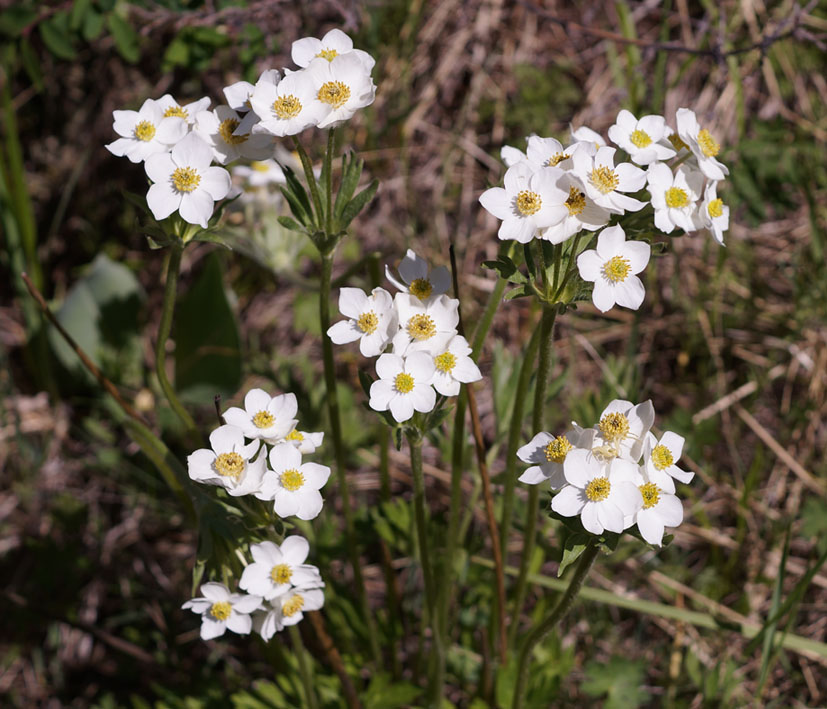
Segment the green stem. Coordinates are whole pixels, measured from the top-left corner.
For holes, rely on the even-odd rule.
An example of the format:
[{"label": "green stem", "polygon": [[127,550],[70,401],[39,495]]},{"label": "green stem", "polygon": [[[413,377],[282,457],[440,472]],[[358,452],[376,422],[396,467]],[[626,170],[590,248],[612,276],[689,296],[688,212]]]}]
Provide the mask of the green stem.
[{"label": "green stem", "polygon": [[331,127],[328,131],[327,149],[324,160],[324,188],[326,197],[325,228],[328,236],[332,236],[333,227],[332,186],[332,168],[333,156],[335,148],[335,129]]},{"label": "green stem", "polygon": [[518,662],[518,672],[513,694],[512,709],[519,709],[523,706],[527,685],[528,671],[530,666],[531,654],[536,645],[546,637],[564,617],[571,607],[591,567],[599,552],[599,548],[594,538],[590,538],[588,545],[581,555],[580,559],[568,587],[549,615],[528,634],[520,651]]},{"label": "green stem", "polygon": [[318,709],[318,701],[315,693],[312,670],[309,665],[307,655],[298,626],[294,624],[288,627],[294,651],[298,660],[299,670],[304,691],[306,706],[310,709]]},{"label": "green stem", "polygon": [[333,251],[321,253],[322,267],[319,298],[319,314],[322,337],[322,350],[328,409],[335,456],[336,469],[343,514],[345,521],[345,540],[349,555],[354,577],[354,582],[369,636],[369,641],[375,661],[381,666],[382,657],[372,613],[368,601],[361,569],[359,553],[354,527],[354,521],[347,481],[345,452],[343,440],[332,342],[326,333],[330,327],[330,299]]},{"label": "green stem", "polygon": [[[539,487],[533,484],[529,489],[527,505],[527,517],[523,537],[523,554],[521,560],[520,571],[515,589],[510,636],[510,645],[514,642],[519,626],[519,617],[521,613],[527,584],[527,577],[536,539],[536,532],[539,510]],[[543,428],[543,415],[548,384],[550,374],[554,324],[557,311],[555,307],[544,307],[540,328],[539,356],[532,422],[532,436]]]},{"label": "green stem", "polygon": [[166,374],[166,343],[170,334],[177,292],[177,282],[180,269],[183,251],[183,247],[179,245],[173,245],[169,250],[168,262],[161,318],[156,342],[155,355],[156,372],[161,388],[171,407],[184,424],[190,436],[200,441],[201,437],[196,427],[194,420],[178,398]]},{"label": "green stem", "polygon": [[316,224],[321,228],[324,223],[324,215],[323,204],[319,193],[318,186],[313,170],[312,162],[304,148],[298,140],[294,137],[293,141],[300,159],[305,175],[311,195],[316,213]]}]

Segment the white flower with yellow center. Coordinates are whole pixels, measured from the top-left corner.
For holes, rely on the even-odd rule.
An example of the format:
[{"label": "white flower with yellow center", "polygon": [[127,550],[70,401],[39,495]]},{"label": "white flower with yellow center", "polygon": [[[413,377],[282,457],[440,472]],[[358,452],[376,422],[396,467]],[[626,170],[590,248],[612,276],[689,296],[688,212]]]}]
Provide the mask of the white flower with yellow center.
[{"label": "white flower with yellow center", "polygon": [[317,124],[319,128],[334,127],[351,118],[356,111],[373,103],[376,88],[363,62],[356,53],[352,52],[347,54],[339,55],[330,60],[321,57],[313,59],[304,71],[306,75],[301,78],[312,89],[314,109],[324,116]]},{"label": "white flower with yellow center", "polygon": [[179,104],[170,94],[166,94],[156,101],[161,108],[164,117],[168,117],[173,116],[182,118],[191,126],[195,123],[196,114],[209,108],[210,102],[210,97],[204,97],[194,102],[185,105]]},{"label": "white flower with yellow center", "polygon": [[572,171],[584,188],[587,196],[598,206],[620,215],[628,211],[638,211],[647,204],[621,193],[636,192],[645,186],[647,175],[645,171],[629,163],[614,164],[615,148],[602,147],[593,156],[584,150],[576,151],[572,158],[573,166]]},{"label": "white flower with yellow center", "polygon": [[259,388],[253,388],[245,395],[244,408],[234,407],[229,408],[223,415],[226,422],[241,429],[246,437],[252,439],[277,440],[286,437],[294,428],[297,422],[295,418],[297,411],[297,400],[295,394],[291,393],[283,394],[271,397],[267,392]]},{"label": "white flower with yellow center", "polygon": [[439,394],[447,397],[459,395],[461,384],[479,381],[482,377],[480,370],[471,357],[472,349],[465,338],[459,335],[442,334],[437,336],[433,342],[412,342],[407,350],[408,354],[417,351],[425,351],[430,353],[433,358],[435,369],[431,384]]},{"label": "white flower with yellow center", "polygon": [[370,389],[369,407],[377,411],[390,411],[394,419],[399,423],[409,420],[416,411],[426,413],[432,410],[436,401],[436,394],[430,383],[435,371],[434,359],[426,352],[413,352],[409,357],[403,358],[394,354],[383,354],[377,359],[376,370],[380,379],[373,382]]},{"label": "white flower with yellow center", "polygon": [[558,204],[566,210],[563,219],[539,232],[538,237],[556,244],[562,243],[583,229],[594,231],[606,225],[610,218],[610,212],[606,209],[597,205],[586,193],[584,187],[573,173],[566,173],[558,182]]},{"label": "white flower with yellow center", "polygon": [[636,464],[620,459],[606,460],[585,449],[576,448],[568,452],[563,463],[564,475],[567,484],[552,499],[551,508],[564,517],[580,516],[583,527],[592,534],[601,534],[605,531],[620,533],[625,529],[627,518],[635,514],[642,504],[641,495],[635,481],[638,472]]},{"label": "white flower with yellow center", "polygon": [[424,301],[409,293],[397,293],[394,299],[394,306],[397,312],[399,328],[392,340],[393,352],[398,355],[405,355],[410,344],[417,343],[421,346],[418,349],[435,353],[433,348],[436,344],[438,335],[455,335],[459,319],[459,301],[443,294]]},{"label": "white flower with yellow center", "polygon": [[572,159],[575,153],[582,150],[583,146],[576,142],[566,148],[556,139],[549,137],[544,138],[533,134],[527,138],[526,160],[530,167],[536,170],[546,167],[558,167],[563,170],[570,170],[573,165]]},{"label": "white flower with yellow center", "polygon": [[281,137],[298,134],[308,127],[317,125],[328,112],[317,104],[312,85],[306,72],[302,71],[289,74],[275,84],[270,75],[263,76],[257,83],[250,98],[253,116],[247,115],[238,130],[246,129],[256,116],[260,119],[249,128],[253,134],[264,133]]},{"label": "white flower with yellow center", "polygon": [[239,582],[239,588],[268,600],[285,593],[293,586],[324,587],[318,568],[305,563],[309,552],[309,542],[298,534],[286,538],[280,546],[270,541],[250,545],[250,551],[254,561],[245,568]]},{"label": "white flower with yellow center", "polygon": [[258,492],[262,483],[266,468],[266,452],[264,448],[253,461],[253,457],[259,449],[260,441],[255,440],[248,444],[244,444],[244,434],[241,428],[228,424],[219,427],[212,432],[209,438],[211,449],[199,449],[188,456],[187,460],[189,477],[197,482],[222,487],[232,496],[241,496]]},{"label": "white flower with yellow center", "polygon": [[667,135],[667,129],[664,117],[659,115],[647,115],[638,120],[632,113],[624,109],[618,113],[615,124],[610,127],[608,131],[609,139],[629,154],[632,161],[639,165],[647,165],[674,157],[676,151],[659,142]]},{"label": "white flower with yellow center", "polygon": [[560,167],[547,167],[535,172],[528,164],[520,162],[509,167],[504,176],[504,188],[496,187],[486,190],[479,198],[480,204],[491,214],[502,221],[497,236],[502,240],[513,240],[526,244],[538,235],[538,231],[560,222],[570,213],[564,203],[568,196],[568,189],[559,188],[558,183],[565,173]]},{"label": "white flower with yellow center", "polygon": [[151,156],[144,162],[146,173],[154,183],[150,186],[146,199],[155,219],[162,220],[177,210],[184,221],[206,228],[214,209],[214,202],[224,198],[232,187],[229,173],[223,168],[210,166],[212,159],[212,148],[196,134],[190,133],[174,146],[171,153],[159,153]]},{"label": "white flower with yellow center", "polygon": [[220,106],[212,111],[202,111],[197,114],[193,131],[212,147],[214,159],[223,165],[241,158],[245,158],[253,160],[262,160],[272,157],[274,149],[272,137],[266,134],[246,134],[240,135],[234,134],[241,122],[241,118],[237,112],[227,106]]},{"label": "white flower with yellow center", "polygon": [[634,516],[626,519],[627,527],[636,523],[641,535],[645,541],[654,546],[662,546],[665,527],[675,528],[680,525],[683,520],[683,508],[680,500],[672,491],[663,488],[641,469],[637,474],[636,481],[642,501],[642,505]]},{"label": "white flower with yellow center", "polygon": [[316,58],[322,58],[331,61],[338,56],[353,53],[361,62],[367,72],[371,71],[376,63],[371,55],[362,50],[354,49],[352,39],[339,29],[332,29],[321,40],[309,37],[294,41],[291,48],[291,57],[294,63],[301,67],[307,67]]},{"label": "white flower with yellow center", "polygon": [[178,117],[163,118],[163,110],[157,102],[148,98],[138,111],[124,110],[113,111],[114,122],[113,129],[121,137],[104,147],[113,154],[120,157],[126,156],[132,163],[139,163],[154,154],[168,151],[188,133],[188,127],[186,121]]},{"label": "white flower with yellow center", "polygon": [[[251,110],[251,105],[249,100],[254,90],[255,86],[249,82],[242,80],[224,88],[223,91],[228,106],[238,113],[245,113]],[[278,78],[278,71],[277,73],[276,82]]]},{"label": "white flower with yellow center", "polygon": [[594,429],[585,429],[574,423],[574,428],[559,436],[554,436],[546,432],[541,432],[535,435],[529,443],[518,449],[517,456],[525,463],[533,464],[520,475],[519,481],[528,484],[538,484],[549,480],[552,490],[560,490],[566,483],[563,466],[569,452],[577,448],[591,449],[594,436]]},{"label": "white flower with yellow center", "polygon": [[599,234],[596,249],[584,251],[577,258],[578,271],[583,280],[594,283],[592,298],[594,305],[602,312],[606,312],[616,305],[632,309],[638,309],[642,303],[645,295],[645,288],[637,274],[644,270],[649,261],[651,250],[649,244],[641,241],[626,241],[624,232],[620,224],[605,229]]},{"label": "white flower with yellow center", "polygon": [[269,641],[275,633],[281,631],[287,626],[296,624],[303,619],[303,613],[320,609],[324,604],[324,594],[320,588],[297,587],[264,603],[265,613],[257,613],[253,621],[255,629],[265,641]]},{"label": "white flower with yellow center", "polygon": [[647,434],[644,449],[644,467],[648,478],[657,484],[668,492],[675,492],[674,479],[684,483],[690,483],[695,473],[679,468],[676,464],[681,456],[685,438],[675,433],[666,431],[658,441],[652,433]]},{"label": "white flower with yellow center", "polygon": [[729,229],[730,208],[717,195],[717,183],[713,181],[706,184],[704,192],[704,197],[700,205],[696,220],[696,224],[709,230],[720,245],[724,245],[723,233]]},{"label": "white flower with yellow center", "polygon": [[249,165],[237,165],[232,168],[232,173],[233,177],[238,177],[245,185],[255,189],[286,184],[286,179],[282,169],[275,160],[271,159],[254,161]]},{"label": "white flower with yellow center", "polygon": [[272,441],[273,444],[285,442],[290,444],[297,448],[302,455],[312,454],[321,446],[324,436],[324,432],[307,432],[294,429],[283,438],[277,441]]},{"label": "white flower with yellow center", "polygon": [[607,145],[606,140],[597,132],[585,126],[574,129],[570,126],[570,132],[572,141],[585,145],[591,154],[595,153],[601,148]]},{"label": "white flower with yellow center", "polygon": [[686,165],[681,165],[673,175],[672,170],[665,163],[655,163],[649,167],[647,176],[648,190],[651,196],[651,202],[655,211],[654,218],[655,226],[664,233],[671,233],[676,227],[688,232],[697,230],[696,204],[703,190],[704,178],[702,174]]},{"label": "white flower with yellow center", "polygon": [[430,269],[427,261],[419,256],[412,250],[408,249],[405,256],[398,266],[399,279],[395,277],[387,265],[385,267],[386,278],[401,291],[410,293],[422,300],[447,293],[451,285],[451,278],[448,269],[444,266],[440,266]]},{"label": "white flower with yellow center", "polygon": [[602,412],[598,424],[594,427],[595,435],[592,444],[592,453],[608,461],[618,457],[638,464],[642,455],[646,437],[654,422],[655,413],[651,400],[635,405],[625,400],[613,400]]},{"label": "white flower with yellow center", "polygon": [[724,179],[729,173],[729,169],[715,158],[720,151],[720,145],[708,129],[700,127],[695,114],[691,109],[679,108],[676,114],[677,133],[680,138],[687,146],[697,160],[701,172],[710,180],[719,181]]},{"label": "white flower with yellow center", "polygon": [[259,596],[231,593],[225,585],[213,582],[201,584],[200,590],[203,595],[192,599],[182,605],[182,609],[189,609],[202,616],[202,622],[200,634],[203,640],[209,640],[222,636],[227,629],[238,634],[244,635],[249,634],[252,628],[252,619],[250,614],[262,607],[262,598]]},{"label": "white flower with yellow center", "polygon": [[269,455],[271,470],[267,471],[262,482],[260,492],[255,495],[261,500],[273,500],[275,513],[280,517],[296,516],[300,519],[307,520],[315,518],[323,508],[323,499],[319,491],[326,483],[330,474],[330,468],[313,462],[303,463],[301,454],[296,447],[288,443],[281,443],[272,448]]},{"label": "white flower with yellow center", "polygon": [[359,288],[342,287],[339,293],[339,310],[348,320],[337,322],[328,329],[327,334],[335,344],[344,344],[359,340],[360,352],[367,357],[378,356],[386,347],[397,327],[397,316],[391,295],[383,288],[375,288],[369,296]]}]

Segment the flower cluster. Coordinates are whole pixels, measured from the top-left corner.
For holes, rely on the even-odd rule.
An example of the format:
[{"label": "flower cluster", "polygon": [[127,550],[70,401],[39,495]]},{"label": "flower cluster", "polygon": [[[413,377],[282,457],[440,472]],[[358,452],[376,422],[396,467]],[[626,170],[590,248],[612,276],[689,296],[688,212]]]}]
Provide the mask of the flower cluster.
[{"label": "flower cluster", "polygon": [[338,309],[347,319],[332,325],[326,334],[338,345],[359,340],[360,352],[367,357],[377,357],[376,371],[379,378],[371,384],[369,405],[376,411],[389,411],[396,422],[408,421],[416,412],[428,413],[436,406],[436,393],[446,397],[455,396],[459,393],[461,384],[481,380],[481,373],[471,357],[472,350],[465,338],[457,333],[459,301],[447,295],[451,277],[444,265],[431,270],[425,260],[408,250],[398,269],[398,278],[386,268],[386,277],[400,291],[393,296],[383,288],[375,288],[370,295],[357,288],[341,288]]},{"label": "flower cluster", "polygon": [[295,395],[290,393],[272,397],[262,389],[251,389],[244,398],[244,408],[234,407],[225,411],[224,418],[227,423],[216,428],[209,436],[210,448],[197,450],[187,458],[189,477],[197,482],[222,487],[232,497],[252,495],[261,500],[272,501],[275,514],[282,518],[294,516],[306,521],[315,518],[322,509],[323,500],[319,491],[329,479],[330,468],[313,462],[302,462],[302,454],[312,454],[322,442],[323,433],[310,433],[297,430],[297,401]]},{"label": "flower cluster", "polygon": [[675,433],[666,432],[658,440],[651,431],[656,413],[650,400],[637,405],[625,400],[615,400],[608,405],[595,426],[586,429],[573,422],[572,429],[557,437],[542,431],[518,451],[518,458],[531,465],[519,478],[523,483],[538,484],[548,480],[553,490],[558,491],[552,500],[551,508],[563,517],[579,516],[583,527],[589,532],[598,535],[608,532],[620,533],[636,524],[642,538],[652,545],[661,546],[665,527],[677,527],[683,520],[682,504],[675,494],[675,480],[688,484],[694,475],[677,467],[685,439]]},{"label": "flower cluster", "polygon": [[263,161],[274,158],[275,138],[294,135],[310,127],[331,128],[349,119],[357,110],[373,103],[375,90],[371,75],[374,61],[367,53],[353,48],[352,40],[339,30],[331,30],[322,39],[304,38],[292,43],[292,58],[300,70],[265,70],[255,85],[240,81],[222,90],[227,103],[209,111],[210,98],[205,97],[188,104],[181,104],[168,94],[157,100],[147,99],[138,111],[114,110],[114,130],[121,137],[106,146],[109,151],[136,163],[143,162],[147,176],[153,181],[146,198],[154,218],[162,220],[177,211],[185,222],[207,228],[216,201],[224,199],[231,190],[230,174],[223,167],[211,166],[213,161],[223,166],[240,159]]},{"label": "flower cluster", "polygon": [[[638,119],[627,110],[621,110],[607,134],[617,148],[608,146],[602,136],[585,126],[573,132],[568,146],[552,138],[528,137],[526,152],[505,145],[500,155],[507,167],[503,187],[488,188],[479,198],[483,207],[501,221],[498,238],[526,243],[536,238],[559,244],[584,231],[596,232],[627,212],[638,212],[651,204],[655,226],[662,232],[708,230],[721,245],[729,223],[729,209],[717,195],[717,185],[729,172],[716,158],[721,148],[708,129],[701,128],[693,111],[683,108],[677,110],[675,132],[667,125],[664,116],[648,115]],[[594,283],[593,302],[604,313],[616,304],[636,310],[644,299],[644,287],[636,275],[647,266],[651,247],[643,242],[626,242],[622,228],[616,224],[600,233],[596,250],[585,251],[576,262],[582,280]],[[671,166],[664,161],[675,159]]]},{"label": "flower cluster", "polygon": [[254,628],[266,642],[277,632],[302,620],[304,612],[320,609],[324,603],[323,584],[318,568],[305,563],[309,552],[309,543],[297,534],[285,539],[281,546],[269,541],[250,545],[250,552],[254,561],[245,567],[238,586],[247,594],[233,593],[223,584],[212,582],[201,584],[202,595],[184,603],[182,607],[202,615],[201,638],[207,640],[222,636],[227,629],[238,634],[249,634]]}]

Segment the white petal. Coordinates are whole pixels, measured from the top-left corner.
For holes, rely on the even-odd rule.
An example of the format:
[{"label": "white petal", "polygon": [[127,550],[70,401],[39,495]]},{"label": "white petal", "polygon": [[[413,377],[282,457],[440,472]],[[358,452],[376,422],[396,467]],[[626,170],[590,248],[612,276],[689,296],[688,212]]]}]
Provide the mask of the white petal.
[{"label": "white petal", "polygon": [[581,515],[581,522],[586,530],[594,534],[601,534],[604,530],[604,528],[598,517],[597,505],[595,503],[587,502],[584,506]]},{"label": "white petal", "polygon": [[393,417],[398,422],[408,421],[413,415],[414,411],[413,403],[409,396],[401,395],[397,395],[389,401],[389,408]]},{"label": "white petal", "polygon": [[206,229],[208,225],[208,220],[212,215],[214,208],[214,201],[210,195],[206,190],[197,189],[192,192],[183,195],[179,209],[180,216],[186,221],[191,224],[197,224]]},{"label": "white petal", "polygon": [[300,535],[295,534],[288,537],[282,542],[281,549],[285,562],[291,565],[299,565],[304,563],[309,553],[309,541]]},{"label": "white petal", "polygon": [[596,250],[586,250],[577,257],[577,265],[580,276],[586,281],[593,282],[597,281],[600,276],[605,260],[600,257]]},{"label": "white petal", "polygon": [[637,516],[637,525],[642,537],[649,543],[659,547],[662,543],[662,539],[664,531],[664,525],[657,513],[652,509],[640,511]]},{"label": "white petal", "polygon": [[232,184],[229,172],[223,168],[217,167],[209,167],[201,172],[201,181],[198,188],[204,190],[215,200],[220,200],[227,196]]},{"label": "white petal", "polygon": [[614,286],[614,298],[617,304],[623,307],[634,309],[638,309],[644,300],[645,294],[645,289],[640,279],[636,276],[629,276],[626,280]]},{"label": "white petal", "polygon": [[146,197],[148,205],[156,220],[163,220],[179,208],[181,201],[180,195],[174,192],[168,183],[154,183],[149,189]]},{"label": "white petal", "polygon": [[554,511],[563,516],[570,517],[580,514],[586,503],[586,499],[583,491],[573,486],[566,486],[552,498],[551,506]]}]

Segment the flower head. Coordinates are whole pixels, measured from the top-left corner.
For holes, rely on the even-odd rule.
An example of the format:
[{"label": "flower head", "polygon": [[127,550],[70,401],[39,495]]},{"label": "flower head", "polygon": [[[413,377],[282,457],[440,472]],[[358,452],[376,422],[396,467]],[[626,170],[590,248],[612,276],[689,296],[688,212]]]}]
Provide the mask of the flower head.
[{"label": "flower head", "polygon": [[360,352],[367,357],[378,356],[386,347],[397,327],[397,315],[391,295],[384,288],[375,288],[368,297],[361,289],[344,287],[340,290],[339,303],[339,311],[349,319],[337,322],[328,329],[327,334],[335,344],[343,344],[359,340]]},{"label": "flower head", "polygon": [[227,424],[219,427],[212,432],[209,437],[211,449],[199,449],[187,457],[189,477],[197,482],[222,487],[232,496],[239,496],[256,493],[259,489],[266,469],[265,450],[261,451],[254,460],[253,457],[259,449],[261,443],[257,440],[245,445],[243,429]]},{"label": "flower head", "polygon": [[583,187],[588,197],[598,206],[615,213],[622,214],[627,211],[638,211],[647,204],[621,193],[638,192],[646,183],[646,172],[630,163],[614,164],[615,148],[601,147],[593,156],[584,150],[576,151],[573,157],[573,172]]},{"label": "flower head", "polygon": [[635,405],[625,400],[613,400],[603,411],[595,428],[595,435],[592,444],[592,452],[605,459],[621,458],[638,464],[642,454],[646,436],[654,423],[654,409],[651,400]]},{"label": "flower head", "polygon": [[298,406],[295,394],[291,393],[283,394],[271,397],[266,391],[258,388],[253,388],[245,395],[244,408],[234,407],[229,408],[224,414],[225,421],[241,429],[246,437],[253,439],[276,440],[283,439],[295,426],[297,422],[295,418]]},{"label": "flower head", "polygon": [[274,149],[271,137],[265,134],[250,135],[249,133],[237,134],[236,132],[241,122],[241,118],[237,112],[228,106],[220,106],[212,111],[202,111],[196,114],[194,131],[212,147],[215,160],[223,165],[241,158],[261,160],[271,157]]},{"label": "flower head", "polygon": [[478,367],[471,357],[472,350],[465,338],[460,335],[442,334],[435,337],[433,342],[412,342],[407,350],[408,354],[421,350],[430,353],[433,359],[435,369],[431,383],[438,393],[444,396],[458,396],[462,383],[468,383],[480,380],[482,375]]},{"label": "flower head", "polygon": [[307,67],[316,58],[323,58],[331,62],[338,56],[353,53],[361,62],[366,71],[370,73],[375,64],[375,60],[366,52],[353,48],[353,43],[349,36],[338,29],[332,29],[320,39],[309,37],[294,41],[291,50],[291,57],[294,63],[301,67]]},{"label": "flower head", "polygon": [[546,432],[541,432],[535,435],[529,443],[521,447],[517,452],[518,457],[525,463],[534,463],[519,478],[520,482],[531,484],[538,484],[548,480],[552,490],[561,489],[566,483],[563,469],[563,465],[569,453],[576,448],[591,449],[594,436],[594,429],[585,429],[574,423],[574,428],[559,436],[554,436]]},{"label": "flower head", "polygon": [[262,598],[259,596],[231,593],[225,585],[219,583],[209,582],[201,585],[200,590],[203,595],[184,603],[182,608],[189,609],[202,616],[201,639],[208,640],[221,636],[228,629],[235,633],[245,635],[250,633],[252,626],[252,620],[250,614],[257,610],[261,607]]},{"label": "flower head", "polygon": [[352,117],[357,110],[373,103],[376,88],[362,60],[354,52],[347,54],[339,55],[330,60],[321,57],[313,59],[304,71],[306,75],[303,79],[312,90],[313,96],[312,103],[315,111],[320,112],[323,116],[317,124],[319,128],[333,127]]},{"label": "flower head", "polygon": [[683,483],[689,483],[694,476],[693,472],[683,470],[676,465],[681,456],[685,439],[676,433],[666,431],[658,441],[652,433],[647,433],[643,451],[644,461],[644,467],[648,478],[669,492],[674,492],[675,488],[673,478]]},{"label": "flower head", "polygon": [[708,229],[718,243],[723,246],[724,242],[723,234],[729,227],[730,208],[717,195],[717,182],[712,181],[707,183],[695,222],[699,225]]},{"label": "flower head", "polygon": [[285,593],[293,586],[324,587],[317,567],[304,563],[309,553],[309,544],[303,536],[294,535],[286,538],[280,546],[269,541],[251,545],[250,550],[254,561],[245,568],[239,583],[239,588],[268,600]]},{"label": "flower head", "polygon": [[695,206],[701,195],[704,179],[702,174],[687,165],[680,165],[674,175],[667,164],[656,163],[649,166],[647,177],[648,189],[651,195],[651,202],[655,212],[654,218],[655,226],[664,233],[671,233],[676,227],[688,232],[697,229],[697,214]]},{"label": "flower head", "polygon": [[171,116],[183,118],[190,126],[194,124],[196,116],[199,112],[206,110],[209,107],[210,101],[209,97],[204,97],[194,102],[185,105],[179,104],[170,94],[166,94],[156,101],[163,112],[164,117],[169,117]]},{"label": "flower head", "polygon": [[275,633],[281,631],[284,627],[298,623],[303,619],[303,612],[317,610],[324,605],[324,594],[320,588],[297,587],[289,590],[283,594],[272,599],[264,604],[264,613],[257,613],[253,625],[265,641],[269,641]]},{"label": "flower head", "polygon": [[[314,87],[306,70],[291,73],[275,83],[271,75],[262,76],[256,84],[250,100],[254,115],[260,120],[249,128],[254,133],[265,133],[276,136],[296,135],[308,127],[318,125],[328,112],[315,99]],[[238,129],[246,128],[247,122],[252,123],[254,119],[249,117]]]},{"label": "flower head", "polygon": [[168,151],[188,133],[188,127],[185,119],[175,116],[165,117],[162,107],[155,100],[147,99],[138,111],[124,110],[113,111],[114,122],[113,128],[120,138],[105,146],[115,156],[126,156],[132,163],[139,163],[151,155]]},{"label": "flower head", "polygon": [[408,249],[405,256],[398,266],[399,279],[394,276],[386,264],[385,269],[386,278],[401,291],[409,293],[423,300],[446,293],[451,285],[451,279],[448,270],[445,266],[440,266],[430,269],[427,261],[419,256],[412,250]]},{"label": "flower head", "polygon": [[328,467],[312,462],[302,463],[301,453],[296,447],[288,443],[279,443],[272,448],[269,455],[269,461],[272,469],[267,471],[263,479],[260,492],[255,495],[260,499],[274,501],[274,512],[280,517],[296,516],[300,519],[307,520],[315,518],[322,509],[323,499],[319,491],[326,483],[331,472]]},{"label": "flower head", "polygon": [[624,109],[619,112],[615,124],[610,127],[608,131],[609,138],[617,145],[628,153],[633,162],[639,165],[648,165],[655,162],[669,159],[675,155],[676,151],[659,142],[666,134],[667,129],[664,117],[659,115],[647,115],[638,120],[632,113]]},{"label": "flower head", "polygon": [[424,301],[409,293],[397,293],[394,299],[394,304],[398,317],[399,329],[392,341],[394,354],[405,355],[409,345],[416,342],[423,346],[418,349],[432,351],[438,334],[455,335],[459,319],[458,309],[459,301],[446,295],[435,296]]},{"label": "flower head", "polygon": [[416,411],[426,413],[432,410],[436,402],[436,394],[430,383],[434,375],[435,367],[432,356],[426,352],[414,352],[404,358],[394,354],[384,354],[379,357],[376,364],[376,371],[380,378],[371,384],[369,406],[376,411],[390,411],[394,419],[399,423],[409,420]]},{"label": "flower head", "polygon": [[679,108],[676,114],[677,134],[694,156],[702,173],[710,180],[719,181],[724,179],[729,173],[728,168],[716,159],[720,149],[720,145],[709,130],[701,128],[693,111],[685,108]]},{"label": "flower head", "polygon": [[683,507],[678,497],[671,491],[662,487],[649,476],[646,470],[641,469],[637,474],[635,481],[640,492],[642,504],[634,515],[628,522],[636,523],[641,535],[645,541],[655,546],[661,546],[666,526],[673,528],[679,526],[683,519]]}]

